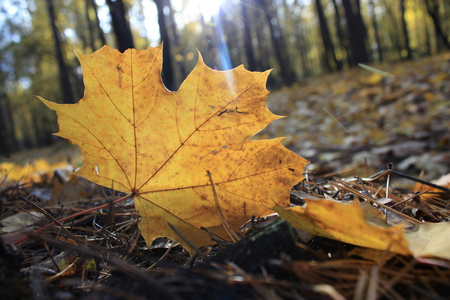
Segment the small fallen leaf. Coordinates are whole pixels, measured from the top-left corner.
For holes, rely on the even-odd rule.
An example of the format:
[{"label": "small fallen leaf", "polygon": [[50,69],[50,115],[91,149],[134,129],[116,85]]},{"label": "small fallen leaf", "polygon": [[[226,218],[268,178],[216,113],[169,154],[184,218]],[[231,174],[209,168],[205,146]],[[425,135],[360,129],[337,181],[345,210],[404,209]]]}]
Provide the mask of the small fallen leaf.
[{"label": "small fallen leaf", "polygon": [[402,227],[381,227],[368,224],[364,216],[364,212],[358,202],[354,202],[346,204],[335,201],[327,200],[313,200],[303,199],[306,203],[305,207],[300,206],[288,208],[284,208],[278,205],[273,206],[274,210],[279,213],[280,217],[289,221],[295,227],[313,234],[360,246],[377,249],[384,250],[389,247],[390,251],[406,255],[410,254],[408,243],[402,234]]},{"label": "small fallen leaf", "polygon": [[1,226],[0,229],[0,234],[16,231],[32,225],[36,224],[45,220],[45,216],[39,212],[34,211],[32,212],[19,212],[15,214],[5,218],[0,221]]},{"label": "small fallen leaf", "polygon": [[[313,234],[360,246],[381,250],[389,249],[389,251],[405,255],[412,255],[416,257],[432,257],[450,259],[450,223],[446,222],[434,223],[423,223],[417,224],[411,229],[407,229],[402,226],[378,226],[369,224],[366,219],[365,214],[367,207],[363,210],[358,202],[346,203],[328,200],[315,200],[303,199],[306,204],[304,208],[300,206],[288,208],[284,208],[278,205],[274,205],[273,209],[279,213],[280,217],[289,221],[295,227]],[[368,214],[373,218],[377,214]]]},{"label": "small fallen leaf", "polygon": [[83,185],[78,176],[72,176],[69,181],[62,183],[55,181],[50,198],[48,205],[52,206],[53,205],[58,205],[58,206],[70,203],[71,202],[77,201],[87,198],[88,194],[85,190]]},{"label": "small fallen leaf", "polygon": [[416,226],[411,230],[405,230],[404,234],[408,241],[410,246],[410,249],[414,256],[419,257],[433,257],[444,258],[450,261],[450,243],[449,239],[450,235],[450,223],[446,222],[440,222],[438,223],[423,223]]}]

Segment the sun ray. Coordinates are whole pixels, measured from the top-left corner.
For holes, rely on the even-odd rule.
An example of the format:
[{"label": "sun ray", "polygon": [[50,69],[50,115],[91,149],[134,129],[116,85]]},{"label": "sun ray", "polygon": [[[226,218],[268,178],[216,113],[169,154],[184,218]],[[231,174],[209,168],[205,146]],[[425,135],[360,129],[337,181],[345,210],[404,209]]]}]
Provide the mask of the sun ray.
[{"label": "sun ray", "polygon": [[223,2],[223,0],[195,0],[200,11],[204,18],[208,20],[218,13]]}]

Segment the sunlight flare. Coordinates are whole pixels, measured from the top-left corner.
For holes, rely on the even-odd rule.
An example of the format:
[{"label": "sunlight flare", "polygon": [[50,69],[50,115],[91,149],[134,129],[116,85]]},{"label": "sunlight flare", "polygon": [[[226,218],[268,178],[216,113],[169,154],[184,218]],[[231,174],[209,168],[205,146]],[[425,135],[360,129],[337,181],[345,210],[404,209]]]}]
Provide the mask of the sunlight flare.
[{"label": "sunlight flare", "polygon": [[195,0],[196,3],[201,13],[205,19],[211,19],[214,15],[218,13],[223,2],[223,0]]}]

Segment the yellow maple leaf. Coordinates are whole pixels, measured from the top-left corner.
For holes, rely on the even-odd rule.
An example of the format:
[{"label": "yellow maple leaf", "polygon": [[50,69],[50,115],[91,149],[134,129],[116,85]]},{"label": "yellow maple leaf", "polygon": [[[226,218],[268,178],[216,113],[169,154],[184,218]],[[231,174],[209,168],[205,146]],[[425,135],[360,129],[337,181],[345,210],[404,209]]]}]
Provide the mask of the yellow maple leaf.
[{"label": "yellow maple leaf", "polygon": [[330,200],[312,200],[304,199],[306,204],[304,208],[300,206],[288,208],[284,208],[276,204],[274,210],[278,212],[280,217],[287,220],[295,227],[310,233],[356,245],[382,250],[390,249],[390,251],[406,255],[410,254],[408,243],[402,233],[402,227],[398,226],[389,228],[371,225],[367,223],[363,211],[358,202],[347,204]]},{"label": "yellow maple leaf", "polygon": [[215,71],[205,65],[200,55],[197,65],[177,92],[168,91],[161,82],[162,46],[142,50],[129,49],[123,53],[105,46],[89,56],[77,53],[84,74],[85,94],[78,104],[58,104],[39,98],[49,107],[57,112],[60,131],[56,134],[78,145],[84,157],[84,164],[77,174],[101,185],[134,194],[137,211],[142,218],[138,225],[148,245],[157,237],[166,236],[178,240],[185,245],[167,224],[170,223],[197,246],[210,245],[210,237],[200,227],[204,227],[219,235],[223,233],[207,171],[211,173],[218,195],[220,206],[226,219],[235,230],[245,221],[253,215],[259,216],[271,213],[272,200],[283,206],[289,205],[290,188],[303,178],[302,173],[307,161],[282,146],[279,139],[259,141],[245,141],[278,117],[270,112],[265,103],[268,92],[265,86],[269,72],[249,72],[241,66],[229,71]]},{"label": "yellow maple leaf", "polygon": [[289,221],[294,227],[313,234],[356,245],[379,250],[387,250],[391,252],[418,257],[436,257],[450,260],[450,241],[448,237],[450,233],[450,223],[446,222],[434,223],[424,223],[416,224],[410,229],[400,226],[384,226],[378,221],[379,225],[366,221],[374,217],[376,209],[372,207],[371,217],[367,215],[368,207],[362,208],[360,202],[345,203],[329,200],[302,199],[306,202],[305,208],[300,206],[287,208],[275,205],[273,209],[279,213],[280,217]]}]

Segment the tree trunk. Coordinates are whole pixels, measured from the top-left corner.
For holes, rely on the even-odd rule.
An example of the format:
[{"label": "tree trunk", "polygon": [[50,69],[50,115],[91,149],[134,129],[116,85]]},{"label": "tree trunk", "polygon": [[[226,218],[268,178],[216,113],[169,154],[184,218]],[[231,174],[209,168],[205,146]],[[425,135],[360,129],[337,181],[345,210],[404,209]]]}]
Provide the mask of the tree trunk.
[{"label": "tree trunk", "polygon": [[394,14],[390,6],[389,5],[390,1],[384,0],[383,0],[384,10],[385,8],[388,26],[386,26],[387,28],[389,37],[391,42],[391,46],[389,47],[388,52],[389,55],[391,60],[393,59],[397,59],[401,58],[401,55],[402,47],[400,43],[401,37],[398,28],[399,28],[398,23]]},{"label": "tree trunk", "polygon": [[132,35],[129,23],[126,17],[126,12],[125,7],[122,0],[106,0],[109,8],[111,17],[113,30],[116,38],[117,47],[120,52],[124,52],[126,50],[130,48],[134,48],[134,44]]},{"label": "tree trunk", "polygon": [[247,5],[249,5],[248,1],[242,0],[241,3],[241,10],[243,23],[244,27],[243,26],[244,36],[244,47],[247,60],[248,68],[249,70],[254,71],[256,70],[256,62],[254,54],[253,43],[253,41],[250,29],[250,22],[247,11]]},{"label": "tree trunk", "polygon": [[96,49],[95,44],[94,32],[94,28],[93,23],[90,16],[90,6],[91,0],[85,0],[85,17],[88,28],[88,40],[89,46],[93,52]]},{"label": "tree trunk", "polygon": [[430,56],[431,56],[432,52],[431,47],[430,30],[428,24],[428,20],[425,19],[424,22],[424,27],[425,51],[425,55]]},{"label": "tree trunk", "polygon": [[428,13],[432,19],[438,42],[439,40],[443,43],[442,44],[446,49],[450,49],[450,43],[447,38],[442,28],[442,27],[439,15],[439,5],[438,1],[434,0],[424,0],[427,8]]},{"label": "tree trunk", "polygon": [[351,66],[355,66],[359,63],[364,63],[369,61],[368,53],[366,47],[366,28],[363,22],[362,17],[360,13],[360,4],[359,0],[342,0],[342,4],[344,8],[347,21],[347,29],[349,34],[350,48],[351,52],[350,63]]},{"label": "tree trunk", "polygon": [[401,16],[402,28],[404,40],[404,49],[406,52],[406,58],[409,60],[413,59],[412,58],[411,47],[410,49],[409,35],[408,31],[405,17],[405,13],[406,13],[404,0],[400,0],[400,6]]},{"label": "tree trunk", "polygon": [[80,10],[84,10],[77,4],[79,3],[75,3],[71,6],[74,11],[74,17],[75,21],[71,23],[74,27],[75,32],[77,37],[81,42],[84,50],[85,49],[86,49],[91,46],[89,46],[89,38],[90,32],[86,25],[87,23],[85,18],[85,14]]},{"label": "tree trunk", "polygon": [[235,22],[231,21],[231,16],[226,13],[221,6],[218,13],[213,18],[215,24],[216,30],[217,45],[218,45],[221,57],[223,69],[230,69],[242,63],[245,58],[241,55],[242,51],[232,51],[240,48],[239,42],[240,34],[240,30],[236,28]]},{"label": "tree trunk", "polygon": [[341,59],[340,59],[342,62],[345,56],[345,61],[349,64],[348,40],[344,33],[342,29],[341,20],[341,13],[340,13],[338,5],[337,6],[336,0],[332,0],[333,5],[335,12],[335,24],[339,42],[339,45],[341,53]]},{"label": "tree trunk", "polygon": [[[270,50],[268,45],[272,42],[266,43],[264,35],[263,28],[267,25],[264,17],[265,13],[261,11],[258,7],[257,9],[252,9],[252,11],[248,11],[249,15],[251,15],[250,19],[253,20],[252,25],[256,28],[255,32],[257,44],[255,51],[256,70],[261,71],[269,69],[273,67],[270,62],[269,55]],[[257,0],[253,0],[252,5],[256,6],[258,5]]]},{"label": "tree trunk", "polygon": [[371,14],[372,26],[374,30],[375,40],[376,40],[377,48],[378,59],[379,61],[383,61],[383,56],[381,42],[379,34],[377,22],[376,17],[374,0],[370,0],[369,4],[371,8]]},{"label": "tree trunk", "polygon": [[161,76],[164,84],[169,90],[172,90],[174,82],[171,55],[171,42],[169,37],[168,26],[167,26],[164,12],[164,8],[167,4],[166,0],[154,0],[157,7],[159,29],[161,42],[163,43],[163,67]]},{"label": "tree trunk", "polygon": [[326,69],[328,71],[338,70],[342,70],[342,63],[336,59],[336,56],[334,46],[332,42],[330,33],[325,15],[323,9],[322,5],[320,0],[315,0],[315,5],[318,16],[320,29],[324,48],[324,57],[323,61]]},{"label": "tree trunk", "polygon": [[40,115],[40,111],[35,108],[30,108],[31,112],[31,122],[33,135],[34,147],[39,147],[51,145],[54,140],[54,136],[50,133],[53,131],[49,128],[49,124],[53,124],[51,121],[50,123],[46,114]]},{"label": "tree trunk", "polygon": [[75,103],[74,98],[69,78],[68,70],[64,60],[59,31],[56,25],[56,17],[54,9],[53,0],[46,0],[47,8],[49,16],[50,24],[52,30],[57,60],[59,70],[60,84],[61,89],[63,94],[64,102],[67,103]]},{"label": "tree trunk", "polygon": [[95,0],[88,0],[86,1],[91,1],[91,3],[95,13],[96,22],[96,26],[98,33],[98,37],[102,45],[106,45],[106,41],[103,30],[102,29],[100,25],[100,21],[98,15],[97,6],[95,2]]},{"label": "tree trunk", "polygon": [[0,150],[0,154],[4,156],[9,154],[17,150],[17,140],[15,134],[14,127],[14,123],[12,117],[12,112],[9,100],[7,94],[0,90]]},{"label": "tree trunk", "polygon": [[[167,3],[170,9],[170,14],[168,15],[169,21],[171,25],[171,33],[173,42],[172,45],[173,43],[172,51],[173,49],[175,53],[180,53],[180,41],[177,26],[174,15],[175,15],[170,0]],[[180,77],[174,76],[181,79],[176,83],[182,84],[180,83],[186,78],[188,74],[187,74],[185,66],[182,60],[181,60],[177,62]]]},{"label": "tree trunk", "polygon": [[272,43],[272,47],[274,48],[276,58],[278,62],[280,69],[280,74],[283,81],[284,85],[291,85],[296,82],[296,75],[290,62],[287,50],[287,44],[286,44],[283,32],[279,26],[279,21],[276,12],[273,7],[273,0],[258,0],[265,13],[267,21],[270,31]]}]

